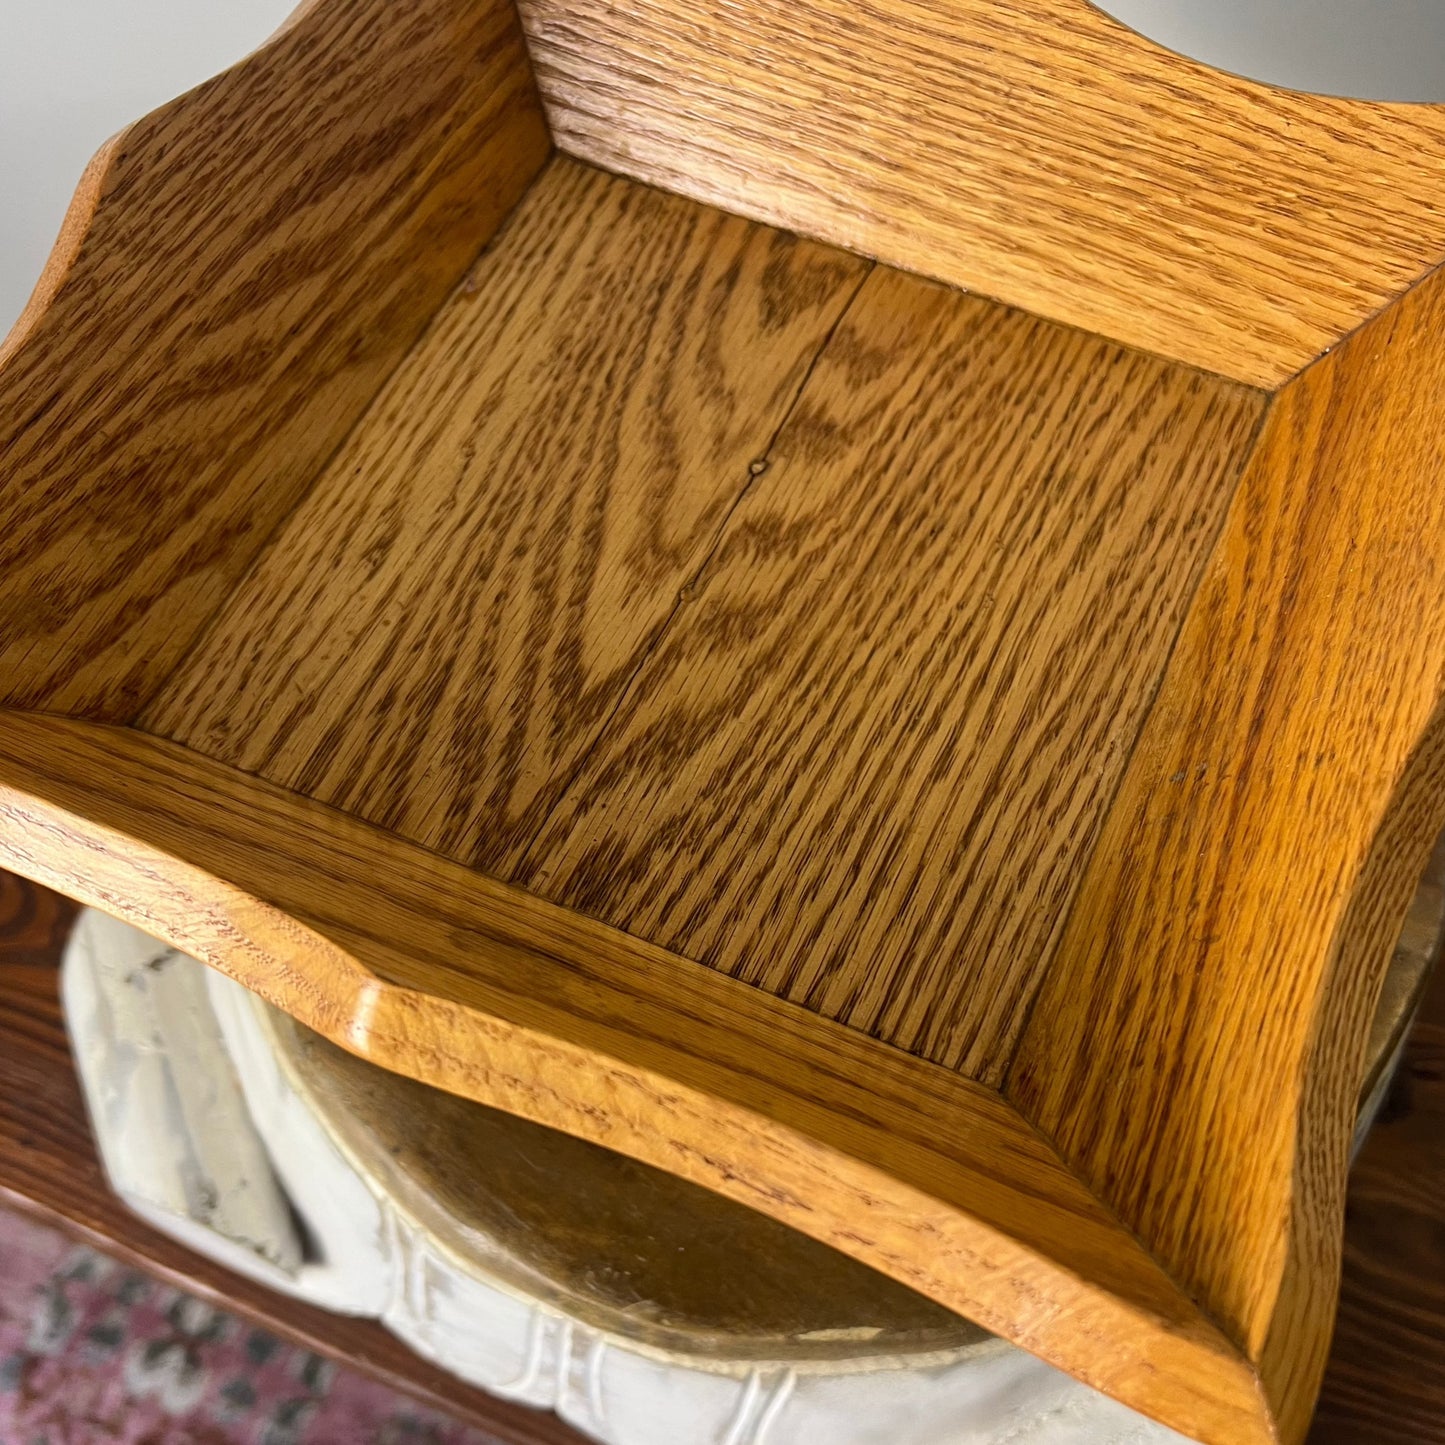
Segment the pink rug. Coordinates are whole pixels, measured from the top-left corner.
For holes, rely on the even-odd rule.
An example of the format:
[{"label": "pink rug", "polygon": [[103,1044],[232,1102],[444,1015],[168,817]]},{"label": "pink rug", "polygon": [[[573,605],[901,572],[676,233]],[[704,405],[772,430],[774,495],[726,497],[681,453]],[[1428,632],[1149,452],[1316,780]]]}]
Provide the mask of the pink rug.
[{"label": "pink rug", "polygon": [[0,1445],[328,1445],[497,1445],[492,1438],[418,1406],[378,1384],[288,1344],[24,1218],[0,1210]]}]

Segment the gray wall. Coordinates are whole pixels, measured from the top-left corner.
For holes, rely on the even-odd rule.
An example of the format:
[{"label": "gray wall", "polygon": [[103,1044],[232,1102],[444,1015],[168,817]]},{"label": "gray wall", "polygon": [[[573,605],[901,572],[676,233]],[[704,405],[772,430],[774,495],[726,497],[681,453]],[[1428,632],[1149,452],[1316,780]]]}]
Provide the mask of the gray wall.
[{"label": "gray wall", "polygon": [[1415,101],[1445,101],[1445,0],[1099,0],[1100,7],[1160,43],[1225,70],[1282,86],[1348,96]]}]

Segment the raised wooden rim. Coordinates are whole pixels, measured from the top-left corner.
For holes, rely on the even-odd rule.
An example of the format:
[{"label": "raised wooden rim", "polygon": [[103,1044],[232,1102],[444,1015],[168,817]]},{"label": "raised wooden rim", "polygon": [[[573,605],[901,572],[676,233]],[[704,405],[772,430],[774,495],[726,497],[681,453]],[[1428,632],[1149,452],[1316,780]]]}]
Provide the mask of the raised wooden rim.
[{"label": "raised wooden rim", "polygon": [[[1435,480],[1431,380],[1442,313],[1438,273],[1283,389],[1195,605],[1059,950],[1061,961],[1001,1095],[198,755],[130,731],[32,713],[0,713],[0,862],[204,958],[337,1043],[374,1062],[617,1149],[744,1202],[854,1255],[1179,1430],[1228,1445],[1302,1434],[1328,1323],[1355,1045],[1388,952],[1380,943],[1409,897],[1404,878],[1440,821],[1423,783],[1439,773],[1441,653],[1402,634],[1437,619],[1438,582],[1424,566],[1362,584],[1353,551],[1355,517],[1370,517],[1377,548],[1445,529],[1418,501]],[[1155,876],[1134,866],[1141,822],[1202,757],[1234,793],[1188,801],[1214,858],[1246,807],[1268,815],[1271,784],[1259,739],[1285,755],[1316,740],[1308,719],[1329,685],[1343,709],[1356,682],[1332,670],[1344,654],[1374,668],[1388,707],[1362,708],[1372,769],[1345,838],[1315,871],[1332,892],[1289,961],[1296,998],[1270,1061],[1291,1078],[1254,1089],[1256,1135],[1216,1076],[1263,1026],[1254,1016],[1212,1033],[1190,1017],[1192,990],[1231,1000],[1258,972],[1257,956],[1182,937],[1193,900],[1238,884],[1201,846],[1161,847]],[[122,153],[123,132],[88,167],[36,292],[0,349],[0,366],[34,360],[82,261]],[[131,717],[143,692],[116,643],[115,675],[71,691],[39,672],[9,696],[99,717]],[[1364,118],[1350,153],[1367,173],[1371,135],[1398,161],[1411,104],[1335,100],[1274,106],[1289,115]],[[1072,17],[1103,44],[1120,35],[1152,69],[1204,71],[1079,0],[1046,0],[1033,21]],[[1334,611],[1381,618],[1373,656],[1354,643],[1323,650],[1297,697],[1287,676]],[[1217,668],[1207,642],[1267,582],[1277,639],[1248,639]],[[1335,333],[1322,320],[1306,339],[1220,368],[1274,386]],[[1401,222],[1377,305],[1436,260]],[[1150,1118],[1120,1119],[1118,1079],[1098,1058],[1143,1057],[1136,1086],[1150,1091]],[[1387,455],[1359,414],[1386,391],[1405,397]],[[1221,695],[1253,727],[1244,746],[1214,755]],[[110,573],[77,600],[75,613],[128,612]],[[86,558],[78,548],[51,577],[67,609]],[[64,440],[104,433],[105,407],[66,421]],[[1230,80],[1225,89],[1249,105],[1281,94],[1262,82]],[[1289,506],[1301,513],[1296,535],[1272,542],[1267,518]],[[17,486],[93,477],[53,462]],[[1186,1026],[1158,1045],[1168,988]],[[281,49],[274,40],[223,75],[235,79]],[[45,664],[59,628],[13,662]],[[1313,826],[1304,808],[1292,818],[1282,854]],[[313,0],[287,22],[331,15],[345,7]],[[526,132],[539,165],[548,140],[531,111]],[[1300,920],[1270,896],[1271,926]],[[1162,949],[1151,916],[1179,922]],[[1066,315],[1107,333],[1106,317]],[[1017,302],[1059,314],[1021,290]]]},{"label": "raised wooden rim", "polygon": [[860,1259],[1125,1402],[1206,1440],[1249,1442],[1274,1439],[1252,1367],[1065,1167],[1042,1138],[994,1092],[620,933],[489,879],[325,807],[133,730],[6,711],[0,715],[0,863],[203,959],[344,1048],[379,1065],[599,1143],[723,1193]]},{"label": "raised wooden rim", "polygon": [[[769,7],[725,12],[708,28],[706,0],[609,4],[596,0],[518,0],[558,147],[594,163],[999,299],[1013,306],[1253,385],[1274,390],[1388,305],[1445,258],[1445,230],[1419,162],[1445,144],[1445,107],[1435,103],[1354,99],[1291,89],[1235,75],[1170,49],[1085,0],[970,0],[855,7],[849,0],[811,0],[775,15]],[[877,83],[851,88],[840,73],[860,50],[873,60]],[[758,46],[776,58],[766,67],[749,62]]]},{"label": "raised wooden rim", "polygon": [[[1445,615],[1439,583],[1445,507],[1440,486],[1445,279],[1438,271],[1276,395],[1184,625],[1004,1083],[1004,1091],[1258,1364],[1283,1439],[1304,1438],[1327,1355],[1338,1283],[1347,1164],[1369,1029],[1396,939],[1445,818]],[[1121,1106],[1127,1098],[1150,1100],[1146,1111]],[[1126,1075],[1099,1064],[1127,1059]]]}]

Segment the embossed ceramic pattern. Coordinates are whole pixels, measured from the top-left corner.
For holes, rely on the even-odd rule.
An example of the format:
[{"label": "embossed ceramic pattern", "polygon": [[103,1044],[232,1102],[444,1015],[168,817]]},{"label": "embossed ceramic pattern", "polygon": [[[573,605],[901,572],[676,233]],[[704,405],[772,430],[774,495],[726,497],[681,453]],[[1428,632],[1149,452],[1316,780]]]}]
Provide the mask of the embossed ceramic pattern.
[{"label": "embossed ceramic pattern", "polygon": [[[381,1170],[337,1137],[276,1044],[269,1007],[232,981],[122,923],[87,909],[78,923],[64,962],[64,996],[80,1071],[112,1185],[153,1223],[212,1255],[314,1303],[376,1316],[421,1353],[494,1393],[550,1409],[607,1445],[812,1445],[1170,1445],[1183,1439],[999,1339],[988,1338],[957,1348],[884,1358],[700,1360],[587,1325],[499,1277],[494,1247],[459,1252],[456,1231],[433,1231],[382,1181]],[[294,1205],[312,1241],[303,1255],[288,1212]],[[175,1108],[177,1097],[206,1100],[206,1110]],[[486,1189],[486,1160],[477,1160],[477,1188]]]}]

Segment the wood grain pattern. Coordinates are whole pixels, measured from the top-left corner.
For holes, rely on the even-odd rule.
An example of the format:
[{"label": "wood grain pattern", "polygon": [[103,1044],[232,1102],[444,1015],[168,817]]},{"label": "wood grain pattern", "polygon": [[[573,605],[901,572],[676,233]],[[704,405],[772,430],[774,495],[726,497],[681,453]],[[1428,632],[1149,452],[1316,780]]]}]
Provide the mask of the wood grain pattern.
[{"label": "wood grain pattern", "polygon": [[1074,0],[715,7],[698,0],[526,0],[551,114],[575,150],[1089,326],[1092,336],[558,161],[378,397],[377,389],[542,163],[548,146],[511,14],[493,0],[320,1],[258,56],[134,128],[92,167],[53,271],[0,372],[0,700],[170,731],[198,750],[38,712],[0,714],[0,859],[216,963],[337,1043],[384,1066],[601,1144],[769,1213],[1212,1445],[1302,1439],[1328,1337],[1347,1146],[1380,979],[1445,808],[1445,276],[1422,281],[1267,402],[1251,385],[1278,386],[1442,258],[1445,222],[1428,162],[1445,140],[1445,112],[1289,96],[1170,58]]},{"label": "wood grain pattern", "polygon": [[1276,401],[1089,869],[1015,1062],[1006,1090],[1196,1298],[1206,1299],[1225,1330],[1259,1362],[1286,1440],[1301,1436],[1325,1356],[1336,1281],[1346,1153],[1369,1021],[1393,942],[1445,816],[1445,542],[1445,346],[1445,289],[1435,277],[1293,384]]},{"label": "wood grain pattern", "polygon": [[711,0],[519,0],[551,127],[563,149],[605,166],[1252,384],[1276,387],[1445,258],[1445,226],[1435,161],[1445,150],[1445,108],[1371,103],[1291,93],[1225,75],[1161,49],[1080,0],[798,0],[790,5],[720,5]]},{"label": "wood grain pattern", "polygon": [[1409,1040],[1400,1077],[1384,1119],[1377,1125],[1351,1174],[1345,1240],[1342,1294],[1331,1356],[1317,1412],[1308,1437],[1309,1445],[1438,1445],[1445,1439],[1445,970],[1438,970]]},{"label": "wood grain pattern", "polygon": [[142,725],[488,870],[504,873],[534,834],[663,627],[795,398],[813,358],[867,271],[866,262],[562,160],[548,168],[505,231],[385,389],[200,646],[147,715]]},{"label": "wood grain pattern", "polygon": [[1252,1369],[1060,1163],[1049,1146],[989,1089],[446,860],[340,813],[131,730],[9,712],[0,719],[0,864],[118,916],[234,976],[317,1032],[373,1063],[606,1146],[743,1202],[845,1252],[1132,1405],[1206,1441],[1264,1445],[1273,1438]]},{"label": "wood grain pattern", "polygon": [[37,886],[19,876],[0,870],[0,958],[13,965],[41,965],[53,967],[70,932],[78,907],[73,900]]},{"label": "wood grain pattern", "polygon": [[12,874],[0,873],[0,1207],[20,1210],[57,1225],[89,1245],[229,1311],[294,1344],[336,1360],[438,1410],[490,1433],[504,1445],[583,1445],[583,1438],[553,1416],[486,1395],[417,1355],[376,1322],[343,1317],[273,1292],[179,1245],[131,1214],[109,1190],[96,1154],[65,1035],[58,995],[58,960],[62,929],[38,929],[26,920],[66,918],[66,928],[75,905]]},{"label": "wood grain pattern", "polygon": [[521,886],[985,1081],[1003,1065],[1150,699],[1264,406],[1260,395],[882,268],[865,282],[718,547],[514,878]]},{"label": "wood grain pattern", "polygon": [[514,14],[504,0],[316,0],[266,46],[222,75],[153,113],[107,144],[87,173],[38,294],[0,354],[0,700],[119,719],[130,716],[169,670],[269,537],[540,166],[550,148]]}]

